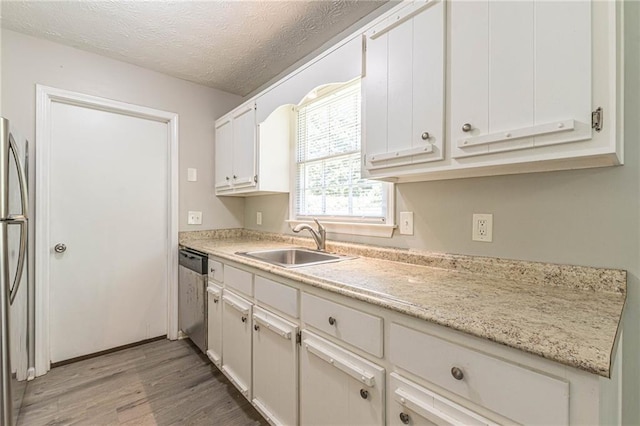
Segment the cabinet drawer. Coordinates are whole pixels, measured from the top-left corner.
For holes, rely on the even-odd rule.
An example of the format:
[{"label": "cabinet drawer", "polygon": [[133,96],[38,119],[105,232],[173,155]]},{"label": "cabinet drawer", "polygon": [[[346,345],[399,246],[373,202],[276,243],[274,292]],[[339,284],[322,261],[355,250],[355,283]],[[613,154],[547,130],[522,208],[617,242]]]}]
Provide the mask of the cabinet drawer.
[{"label": "cabinet drawer", "polygon": [[531,424],[547,424],[564,425],[568,424],[569,402],[569,387],[568,383],[460,346],[412,329],[393,323],[390,330],[390,340],[389,357],[392,363],[433,383],[498,413],[520,423]]},{"label": "cabinet drawer", "polygon": [[224,270],[224,283],[225,287],[234,289],[246,295],[251,296],[253,295],[252,280],[252,274],[248,272],[232,267],[228,265],[225,265]]},{"label": "cabinet drawer", "polygon": [[299,318],[298,307],[298,291],[293,288],[256,275],[255,278],[254,287],[256,300],[264,304],[274,308],[294,318]]},{"label": "cabinet drawer", "polygon": [[208,262],[208,279],[219,283],[223,283],[223,277],[224,279],[223,270],[223,264],[217,261],[209,259]]},{"label": "cabinet drawer", "polygon": [[303,292],[302,299],[302,320],[307,324],[378,357],[383,357],[382,336],[383,319],[380,318]]},{"label": "cabinet drawer", "polygon": [[390,376],[388,396],[390,407],[387,424],[401,426],[405,424],[421,425],[442,424],[458,424],[479,426],[496,425],[496,423],[441,396],[393,372]]}]

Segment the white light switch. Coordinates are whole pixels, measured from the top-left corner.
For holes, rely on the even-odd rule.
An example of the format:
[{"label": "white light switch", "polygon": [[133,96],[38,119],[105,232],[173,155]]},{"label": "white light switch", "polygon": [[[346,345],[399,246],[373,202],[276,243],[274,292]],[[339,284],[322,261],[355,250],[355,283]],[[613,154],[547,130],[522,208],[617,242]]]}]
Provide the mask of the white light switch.
[{"label": "white light switch", "polygon": [[202,212],[200,211],[189,211],[188,214],[188,224],[197,225],[203,224],[202,223]]},{"label": "white light switch", "polygon": [[400,234],[405,235],[414,235],[414,229],[413,212],[400,212]]},{"label": "white light switch", "polygon": [[192,182],[196,182],[197,180],[197,169],[193,168],[188,168],[187,170],[188,172],[187,181]]}]

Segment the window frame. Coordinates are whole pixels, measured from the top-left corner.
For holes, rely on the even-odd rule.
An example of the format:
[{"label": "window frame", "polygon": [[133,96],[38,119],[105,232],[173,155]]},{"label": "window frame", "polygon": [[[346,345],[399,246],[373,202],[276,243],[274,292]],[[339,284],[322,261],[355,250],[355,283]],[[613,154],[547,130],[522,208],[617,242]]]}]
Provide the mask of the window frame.
[{"label": "window frame", "polygon": [[[298,112],[300,108],[329,96],[342,89],[361,80],[359,77],[348,82],[331,84],[320,86],[312,90],[303,98],[299,104],[295,105],[292,114],[292,142],[290,160],[291,189],[289,199],[289,218],[286,222],[292,227],[302,223],[313,224],[313,219],[317,217],[328,232],[355,235],[382,237],[392,237],[395,227],[395,187],[393,183],[381,181],[386,201],[385,215],[384,219],[352,216],[317,216],[299,215],[296,208],[297,200],[298,165],[296,156],[298,148]],[[361,122],[360,135],[361,139],[360,148],[360,163],[362,171],[362,124]],[[362,87],[360,91],[362,100]]]}]

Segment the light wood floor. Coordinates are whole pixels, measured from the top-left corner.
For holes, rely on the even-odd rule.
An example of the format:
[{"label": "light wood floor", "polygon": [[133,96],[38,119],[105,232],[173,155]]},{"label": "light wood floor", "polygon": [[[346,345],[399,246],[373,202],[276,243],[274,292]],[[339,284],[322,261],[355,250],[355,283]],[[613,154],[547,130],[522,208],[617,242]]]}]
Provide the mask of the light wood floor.
[{"label": "light wood floor", "polygon": [[132,348],[55,368],[47,374],[28,383],[17,426],[67,425],[267,425],[267,423],[216,367],[187,340],[177,341],[161,340]]}]

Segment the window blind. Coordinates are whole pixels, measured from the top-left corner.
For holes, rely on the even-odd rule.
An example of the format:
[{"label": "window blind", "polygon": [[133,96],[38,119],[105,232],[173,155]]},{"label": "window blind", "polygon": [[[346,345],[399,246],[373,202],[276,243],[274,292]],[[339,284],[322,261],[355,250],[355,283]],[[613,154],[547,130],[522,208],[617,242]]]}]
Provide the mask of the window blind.
[{"label": "window blind", "polygon": [[386,215],[386,193],[381,182],[362,179],[360,171],[361,118],[360,83],[357,81],[299,107],[297,113],[297,131],[296,162],[297,170],[295,207],[297,216],[311,216],[352,219],[356,218],[384,222]]}]

